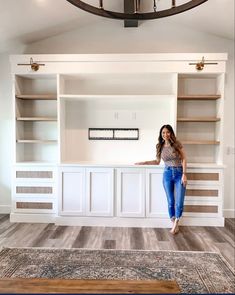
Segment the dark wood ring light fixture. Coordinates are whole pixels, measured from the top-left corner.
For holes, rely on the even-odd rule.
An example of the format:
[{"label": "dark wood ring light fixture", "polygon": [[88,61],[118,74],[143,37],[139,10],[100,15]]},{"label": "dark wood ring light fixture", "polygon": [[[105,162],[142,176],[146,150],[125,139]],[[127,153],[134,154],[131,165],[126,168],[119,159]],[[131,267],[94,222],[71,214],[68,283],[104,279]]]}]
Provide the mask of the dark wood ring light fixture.
[{"label": "dark wood ring light fixture", "polygon": [[134,6],[133,12],[129,13],[123,12],[117,12],[104,9],[103,0],[97,0],[98,7],[91,5],[80,0],[66,0],[69,2],[79,8],[93,14],[104,17],[123,20],[147,20],[161,18],[170,16],[184,12],[204,3],[209,0],[192,0],[180,5],[176,5],[177,0],[172,0],[171,8],[158,11],[157,10],[156,0],[153,0],[153,12],[140,12],[139,10],[140,4],[140,0],[125,0],[133,3],[133,8]]}]

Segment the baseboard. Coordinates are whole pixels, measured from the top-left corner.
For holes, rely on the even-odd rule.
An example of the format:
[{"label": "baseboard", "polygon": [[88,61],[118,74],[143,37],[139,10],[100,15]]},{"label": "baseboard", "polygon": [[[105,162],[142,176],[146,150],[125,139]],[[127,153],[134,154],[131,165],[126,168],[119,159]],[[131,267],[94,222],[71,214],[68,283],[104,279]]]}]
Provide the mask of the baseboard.
[{"label": "baseboard", "polygon": [[0,205],[0,214],[10,214],[11,210],[11,206],[9,205]]},{"label": "baseboard", "polygon": [[[64,216],[57,216],[55,220],[55,225],[68,226],[91,226],[124,227],[137,227],[160,228],[170,228],[172,225],[169,218],[127,218],[114,217],[110,218],[100,217],[86,217]],[[180,222],[181,225],[188,226],[213,226],[224,227],[224,218],[220,217],[207,217],[201,218],[183,217]]]},{"label": "baseboard", "polygon": [[223,213],[224,218],[235,218],[235,210],[233,209],[225,209],[224,208]]},{"label": "baseboard", "polygon": [[55,223],[55,215],[53,214],[33,214],[15,213],[11,213],[10,216],[10,222],[16,222],[33,223]]}]

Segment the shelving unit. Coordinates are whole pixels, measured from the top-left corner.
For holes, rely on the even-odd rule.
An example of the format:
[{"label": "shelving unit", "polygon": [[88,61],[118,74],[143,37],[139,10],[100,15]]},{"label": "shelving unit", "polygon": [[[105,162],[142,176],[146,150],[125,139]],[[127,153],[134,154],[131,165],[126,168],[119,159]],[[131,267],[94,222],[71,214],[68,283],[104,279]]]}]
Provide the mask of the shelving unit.
[{"label": "shelving unit", "polygon": [[[99,162],[112,163],[114,159],[125,163],[137,162],[138,160],[145,159],[147,154],[151,157],[155,158],[155,143],[158,131],[161,126],[167,122],[175,127],[175,117],[176,95],[177,75],[169,73],[154,73],[152,74],[139,72],[131,74],[120,73],[102,74],[60,75],[60,106],[61,154],[61,163],[82,162]],[[140,133],[139,140],[134,142],[130,140],[116,142],[112,141],[95,141],[89,140],[88,132],[89,128],[140,128]],[[167,114],[164,113],[167,108],[168,110]],[[117,149],[119,155],[117,160]]]},{"label": "shelving unit", "polygon": [[52,162],[56,161],[57,140],[57,81],[55,75],[15,75],[15,112],[16,122],[15,126],[16,134],[16,162],[36,162],[41,161]]},{"label": "shelving unit", "polygon": [[[213,61],[200,72],[196,70],[192,62],[196,63],[202,59],[202,54],[112,54],[110,55],[39,55],[35,56],[21,55],[11,57],[13,81],[15,159],[13,168],[12,207],[11,220],[15,222],[52,222],[63,225],[80,225],[169,227],[170,223],[167,211],[167,203],[162,182],[163,164],[158,166],[135,165],[136,162],[155,159],[156,155],[156,146],[160,127],[165,124],[170,124],[176,132],[177,137],[183,144],[186,150],[188,165],[187,169],[188,177],[183,224],[188,225],[223,225],[222,207],[223,197],[223,152],[224,82],[226,54],[204,54],[205,60]],[[30,67],[18,65],[26,64],[31,59],[44,62],[45,66],[34,73]],[[117,133],[114,141],[113,130]],[[123,129],[127,132],[123,137]]]},{"label": "shelving unit", "polygon": [[223,103],[221,103],[223,91],[223,74],[204,74],[200,75],[190,74],[187,75],[183,74],[179,76],[178,89],[177,120],[177,135],[185,146],[187,153],[189,162],[196,163],[200,157],[202,163],[222,163],[222,149],[221,144],[222,132],[221,128],[223,119],[222,115]]}]

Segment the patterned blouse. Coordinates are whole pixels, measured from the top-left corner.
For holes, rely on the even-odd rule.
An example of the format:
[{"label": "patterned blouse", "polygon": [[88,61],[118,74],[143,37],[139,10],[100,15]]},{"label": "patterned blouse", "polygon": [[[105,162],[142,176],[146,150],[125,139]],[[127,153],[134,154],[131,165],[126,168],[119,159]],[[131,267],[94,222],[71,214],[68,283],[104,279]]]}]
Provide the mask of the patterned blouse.
[{"label": "patterned blouse", "polygon": [[[170,146],[163,146],[161,154],[161,158],[162,158],[166,166],[177,167],[182,166],[182,161],[180,157],[173,147],[169,145]],[[180,150],[182,147],[182,145],[179,141],[178,143]]]}]

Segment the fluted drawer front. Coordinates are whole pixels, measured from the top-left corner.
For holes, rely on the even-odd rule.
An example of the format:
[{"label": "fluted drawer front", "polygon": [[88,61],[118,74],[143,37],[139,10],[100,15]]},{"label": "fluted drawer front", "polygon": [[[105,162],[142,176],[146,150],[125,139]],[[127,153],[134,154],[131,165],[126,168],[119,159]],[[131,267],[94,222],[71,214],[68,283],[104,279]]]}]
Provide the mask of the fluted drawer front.
[{"label": "fluted drawer front", "polygon": [[16,208],[19,209],[53,209],[53,203],[48,203],[50,202],[45,203],[39,202],[16,202]]},{"label": "fluted drawer front", "polygon": [[53,172],[51,171],[16,171],[16,177],[17,179],[22,178],[44,178],[42,179],[47,178],[53,178]]},{"label": "fluted drawer front", "polygon": [[33,187],[27,186],[17,186],[16,189],[16,193],[23,194],[52,194],[53,192],[53,188],[51,187],[38,187],[34,186],[36,187],[31,186]]},{"label": "fluted drawer front", "polygon": [[219,173],[187,173],[187,176],[188,180],[207,181],[219,181]]},{"label": "fluted drawer front", "polygon": [[218,213],[218,206],[214,205],[185,205],[184,208],[184,212],[188,212],[203,213]]},{"label": "fluted drawer front", "polygon": [[186,189],[186,196],[190,196],[194,197],[192,196],[207,197],[218,197],[219,195],[219,190],[217,189]]}]

